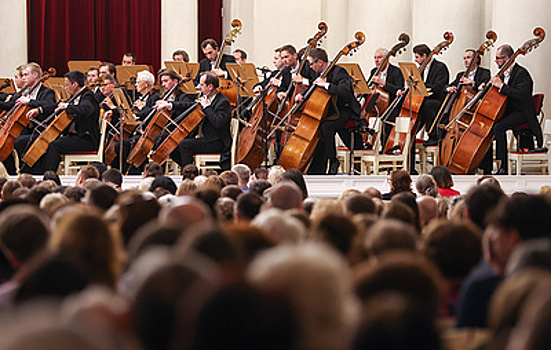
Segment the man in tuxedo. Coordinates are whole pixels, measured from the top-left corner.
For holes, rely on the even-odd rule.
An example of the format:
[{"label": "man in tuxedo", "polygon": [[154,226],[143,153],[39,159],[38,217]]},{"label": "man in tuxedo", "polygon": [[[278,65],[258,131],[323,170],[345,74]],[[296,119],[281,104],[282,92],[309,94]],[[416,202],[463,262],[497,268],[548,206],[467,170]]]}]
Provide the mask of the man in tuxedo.
[{"label": "man in tuxedo", "polygon": [[[232,141],[230,132],[231,112],[231,106],[229,100],[223,94],[214,91],[219,87],[219,77],[213,72],[205,72],[200,75],[198,87],[201,94],[199,102],[205,116],[202,123],[199,127],[199,137],[195,138],[187,138],[181,141],[178,146],[171,154],[172,159],[183,168],[185,165],[193,163],[193,155],[201,153],[224,153],[230,150]],[[228,170],[230,163],[225,164],[221,163],[222,170]]]},{"label": "man in tuxedo", "polygon": [[[332,96],[329,106],[327,114],[320,124],[320,140],[314,152],[313,159],[308,172],[310,174],[328,174],[333,175],[337,173],[340,164],[336,156],[335,134],[338,133],[345,144],[350,145],[350,135],[346,132],[342,128],[347,121],[353,119],[358,120],[360,116],[360,104],[355,98],[352,78],[345,69],[337,65],[333,66],[324,79],[320,75],[325,71],[329,65],[328,55],[324,49],[319,48],[315,48],[310,51],[307,58],[310,67],[318,76],[311,79],[310,84],[316,85]],[[302,95],[298,95],[298,100],[302,100]]]},{"label": "man in tuxedo", "polygon": [[[212,71],[217,76],[226,79],[230,78],[226,68],[226,63],[236,63],[234,56],[222,53],[219,52],[219,47],[217,43],[214,39],[208,39],[204,40],[201,44],[201,48],[205,57],[204,59],[200,61],[200,65],[198,74],[194,81],[197,86],[200,82],[200,74],[204,72]],[[219,67],[215,67],[216,61],[219,55],[222,55],[220,62]]]},{"label": "man in tuxedo", "polygon": [[[542,148],[543,144],[543,140],[542,131],[536,117],[534,105],[532,101],[533,85],[533,81],[530,74],[527,69],[514,62],[501,76],[496,76],[490,79],[490,83],[499,90],[499,92],[507,97],[507,105],[503,115],[500,120],[495,123],[492,130],[496,141],[496,159],[501,160],[501,167],[498,171],[497,175],[503,175],[507,174],[508,166],[508,159],[506,131],[513,129],[527,122],[531,131],[535,136],[538,148]],[[514,54],[513,48],[506,44],[499,47],[496,52],[495,62],[500,70]]]}]

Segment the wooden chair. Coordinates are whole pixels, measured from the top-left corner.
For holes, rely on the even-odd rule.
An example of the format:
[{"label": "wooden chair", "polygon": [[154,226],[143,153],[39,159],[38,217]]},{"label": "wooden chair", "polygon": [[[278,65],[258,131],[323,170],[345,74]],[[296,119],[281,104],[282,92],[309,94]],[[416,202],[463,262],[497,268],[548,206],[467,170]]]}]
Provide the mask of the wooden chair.
[{"label": "wooden chair", "polygon": [[[220,161],[221,153],[215,154],[198,154],[194,155],[195,163],[201,174],[202,169],[220,169]],[[237,142],[239,131],[239,122],[236,118],[232,118],[230,127],[230,131],[232,138],[231,151],[231,162],[230,167],[234,165],[236,160],[237,146]]]},{"label": "wooden chair", "polygon": [[516,175],[521,175],[522,171],[522,168],[539,168],[544,173],[551,174],[551,153],[549,149],[551,146],[551,120],[544,120],[543,132],[544,144],[548,150],[537,152],[530,150],[511,150],[515,141],[514,136],[509,144],[510,151],[508,157],[508,174],[512,175],[512,169],[513,163],[516,167]]},{"label": "wooden chair", "polygon": [[64,175],[73,175],[77,173],[80,167],[79,163],[103,162],[104,150],[107,126],[107,122],[104,118],[100,118],[100,139],[99,146],[97,151],[88,151],[71,153],[63,155],[62,159],[64,171]]},{"label": "wooden chair", "polygon": [[398,169],[404,169],[408,170],[409,155],[412,139],[411,130],[411,119],[407,117],[397,117],[394,126],[396,134],[395,138],[396,142],[400,139],[400,135],[405,135],[405,141],[403,149],[398,154],[380,154],[381,144],[382,124],[379,128],[378,133],[373,150],[368,154],[361,155],[361,171],[362,175],[369,175],[372,171],[373,175],[378,175],[381,168]]}]

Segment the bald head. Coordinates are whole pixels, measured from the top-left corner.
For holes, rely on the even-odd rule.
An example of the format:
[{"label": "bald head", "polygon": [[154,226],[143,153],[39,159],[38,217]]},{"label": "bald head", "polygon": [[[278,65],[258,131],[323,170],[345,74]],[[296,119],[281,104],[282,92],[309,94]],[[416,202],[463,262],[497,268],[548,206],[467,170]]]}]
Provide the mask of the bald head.
[{"label": "bald head", "polygon": [[292,182],[280,182],[270,191],[268,204],[272,208],[277,208],[283,210],[298,208],[302,208],[302,203],[303,197],[302,192],[298,186]]},{"label": "bald head", "polygon": [[421,224],[423,226],[427,225],[431,221],[438,217],[438,204],[435,198],[431,196],[421,196],[416,199],[417,205],[418,205]]}]

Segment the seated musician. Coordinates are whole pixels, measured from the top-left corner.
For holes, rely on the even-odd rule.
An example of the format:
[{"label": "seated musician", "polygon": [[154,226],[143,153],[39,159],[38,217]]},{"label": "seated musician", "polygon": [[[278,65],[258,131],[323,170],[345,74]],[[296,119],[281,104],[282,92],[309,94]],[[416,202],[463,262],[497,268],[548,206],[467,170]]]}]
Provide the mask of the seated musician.
[{"label": "seated musician", "polygon": [[[53,111],[56,105],[55,92],[41,83],[36,89],[31,92],[20,97],[15,101],[9,101],[14,105],[19,104],[30,108],[26,115],[27,119],[32,121],[23,129],[14,142],[14,149],[16,144],[20,144],[24,145],[27,144],[37,124],[43,122]],[[36,63],[29,63],[23,67],[21,72],[24,88],[30,88],[42,78],[43,73],[41,67]],[[15,174],[15,164],[11,155],[3,162],[10,174]],[[24,154],[18,153],[20,157]]]},{"label": "seated musician", "polygon": [[[538,148],[543,147],[543,140],[542,131],[536,117],[534,105],[532,101],[533,87],[533,81],[530,74],[527,69],[515,63],[500,77],[496,76],[491,78],[490,83],[498,89],[501,94],[507,96],[507,105],[503,115],[500,120],[495,123],[492,130],[494,134],[496,142],[496,159],[501,160],[501,167],[496,174],[500,175],[504,175],[508,173],[508,157],[506,131],[513,129],[527,122],[531,131],[535,136]],[[514,53],[513,47],[506,44],[499,47],[496,52],[495,62],[499,68],[503,67]],[[488,151],[492,153],[492,148]]]},{"label": "seated musician", "polygon": [[[386,48],[378,48],[374,54],[374,59],[375,67],[371,70],[370,75],[368,80],[380,86],[383,90],[389,94],[389,104],[393,101],[398,91],[404,87],[404,79],[400,69],[389,62],[385,70],[381,72],[378,76],[374,76],[375,72],[379,69],[385,58],[389,52]],[[382,143],[384,145],[388,134],[392,128],[392,124],[385,124],[385,128]],[[394,121],[396,117],[399,113],[399,109],[396,109],[395,112],[390,115],[388,119],[390,121]],[[379,111],[380,116],[384,111]]]},{"label": "seated musician", "polygon": [[136,56],[134,53],[130,52],[125,52],[127,53],[124,53],[121,61],[121,65],[124,66],[128,66],[135,65],[136,63]]},{"label": "seated musician", "polygon": [[[72,120],[61,136],[54,141],[50,143],[46,152],[35,164],[32,168],[25,165],[21,172],[30,172],[34,174],[41,174],[48,170],[57,171],[61,159],[61,155],[72,152],[87,151],[93,151],[98,149],[99,137],[99,106],[94,97],[92,92],[87,90],[77,97],[70,103],[64,102],[60,102],[55,110],[57,114],[63,111],[72,116]],[[81,71],[71,71],[65,74],[65,90],[70,97],[77,96],[80,91],[85,85],[86,76]]]},{"label": "seated musician", "polygon": [[188,62],[190,61],[189,56],[189,54],[184,50],[180,49],[173,52],[172,57],[173,61]]},{"label": "seated musician", "polygon": [[281,58],[284,64],[281,77],[281,82],[278,86],[277,93],[278,100],[282,100],[289,94],[294,94],[290,87],[293,81],[299,84],[305,83],[307,84],[310,78],[316,76],[316,73],[311,70],[307,60],[299,73],[298,71],[301,62],[299,61],[297,52],[294,46],[290,45],[284,45],[279,49]]},{"label": "seated musician", "polygon": [[[170,155],[173,160],[183,168],[185,165],[193,163],[193,155],[201,153],[226,153],[230,151],[231,143],[230,125],[231,119],[231,106],[229,100],[223,94],[216,91],[219,85],[219,79],[214,72],[205,72],[200,75],[198,88],[200,92],[199,102],[205,116],[202,123],[199,127],[199,137],[195,138],[187,138],[180,142],[178,146]],[[222,170],[229,170],[230,164],[229,159],[225,160],[221,155],[221,165]]]},{"label": "seated musician", "polygon": [[233,55],[237,63],[241,64],[242,63],[247,63],[247,54],[244,50],[240,49],[237,49],[233,51]]},{"label": "seated musician", "polygon": [[[219,47],[217,43],[214,39],[208,39],[204,40],[201,44],[201,48],[205,57],[204,59],[200,61],[199,73],[195,79],[195,83],[199,85],[199,79],[200,73],[208,71],[212,71],[218,76],[222,78],[229,79],[229,74],[226,68],[226,63],[236,63],[235,58],[231,55],[225,54],[219,52]],[[220,54],[222,54],[222,56],[219,67],[215,69],[214,65],[215,65],[217,59]]]},{"label": "seated musician", "polygon": [[[159,98],[159,94],[153,90],[155,79],[154,75],[148,71],[145,70],[138,72],[135,87],[138,93],[139,99],[133,103],[133,109],[136,113],[134,115],[139,122],[143,122],[144,120],[154,108],[155,104]],[[134,135],[122,141],[123,147],[123,159],[127,159],[133,146],[140,137],[140,133],[135,133]],[[125,161],[123,164],[123,169],[122,173],[137,174],[141,174],[141,169],[131,166]],[[121,143],[120,142],[115,145],[116,155],[111,165],[118,169],[120,166],[120,147]]]},{"label": "seated musician", "polygon": [[[468,77],[465,76],[466,71],[462,71],[457,74],[455,80],[446,86],[446,92],[453,92],[457,91],[458,87],[467,85],[476,91],[483,83],[487,83],[490,79],[490,70],[480,66],[481,60],[480,55],[477,60],[474,64],[474,68],[470,72]],[[472,60],[475,55],[475,49],[466,49],[463,58],[465,67],[468,68]]]},{"label": "seated musician", "polygon": [[[98,67],[92,66],[88,68],[86,76],[87,80],[87,85],[91,86],[95,84],[99,81],[100,77],[100,72]],[[98,102],[101,102],[101,92],[99,86],[95,86],[91,91],[96,95]]]},{"label": "seated musician", "polygon": [[[320,139],[313,156],[313,159],[308,172],[310,174],[336,174],[340,164],[336,156],[335,134],[338,133],[342,140],[346,143],[350,144],[350,136],[342,128],[348,120],[358,120],[360,117],[360,104],[355,98],[353,86],[353,79],[345,69],[336,65],[328,72],[325,79],[320,77],[315,78],[310,82],[321,88],[334,98],[329,104],[329,109],[325,118],[321,121],[320,128]],[[310,51],[307,58],[310,68],[319,75],[321,73],[325,71],[329,64],[327,53],[324,49],[319,48],[315,48]],[[303,95],[297,95],[298,100],[302,99]]]},{"label": "seated musician", "polygon": [[14,76],[14,84],[17,90],[17,92],[9,94],[9,93],[0,92],[0,112],[8,110],[13,107],[13,102],[14,101],[10,102],[14,96],[19,96],[18,93],[22,93],[21,89],[24,89],[25,85],[22,76],[22,72],[25,65],[19,65],[16,69]]},{"label": "seated musician", "polygon": [[274,71],[265,70],[265,67],[261,69],[264,74],[264,78],[262,81],[255,85],[254,90],[255,93],[259,93],[270,84],[278,87],[281,83],[281,79],[277,79],[275,78],[279,73],[285,66],[285,65],[281,56],[281,48],[276,48],[274,51],[273,62],[275,69]]},{"label": "seated musician", "polygon": [[116,80],[111,74],[107,74],[102,77],[104,78],[100,87],[101,97],[100,108],[104,109],[104,118],[106,118],[110,121],[112,125],[116,125],[118,122],[120,117],[120,113],[112,97],[112,93],[116,85]]},{"label": "seated musician", "polygon": [[[432,125],[443,101],[445,97],[445,87],[449,81],[449,71],[445,63],[433,59],[425,69],[422,75],[425,85],[431,95],[425,97],[419,111],[420,122],[419,129],[424,126],[428,130]],[[415,56],[415,61],[420,67],[429,56],[431,52],[430,48],[425,44],[418,44],[413,49]],[[423,144],[426,146],[437,145],[439,138],[443,137],[438,128],[434,128],[429,135],[429,139]],[[413,157],[416,152],[412,152]],[[412,175],[416,172],[412,170]],[[411,166],[410,169],[415,169]]]}]

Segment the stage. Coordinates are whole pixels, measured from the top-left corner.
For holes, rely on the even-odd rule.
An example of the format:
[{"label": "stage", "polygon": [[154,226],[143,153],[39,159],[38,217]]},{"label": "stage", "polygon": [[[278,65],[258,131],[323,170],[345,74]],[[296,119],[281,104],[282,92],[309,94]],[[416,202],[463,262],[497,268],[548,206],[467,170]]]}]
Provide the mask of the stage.
[{"label": "stage", "polygon": [[[384,193],[389,191],[388,176],[386,175],[353,176],[347,175],[339,175],[331,176],[328,175],[324,176],[305,176],[306,181],[310,197],[329,198],[338,198],[342,192],[348,189],[356,189],[362,191],[369,187],[374,187]],[[539,193],[541,187],[545,185],[551,185],[551,176],[547,175],[525,175],[517,176],[514,175],[510,176],[496,176],[506,194],[511,194],[518,191],[523,191],[531,194],[535,194]],[[464,175],[462,176],[453,176],[454,182],[454,188],[464,194],[466,194],[470,188],[474,186],[480,175]],[[137,188],[141,180],[141,176],[125,176],[123,182],[123,189]],[[62,185],[74,186],[75,182],[76,176],[61,176]],[[181,176],[171,176],[178,186],[181,181]],[[415,193],[415,181],[418,176],[412,176],[413,183],[412,187]],[[38,175],[37,180],[42,179]]]}]

